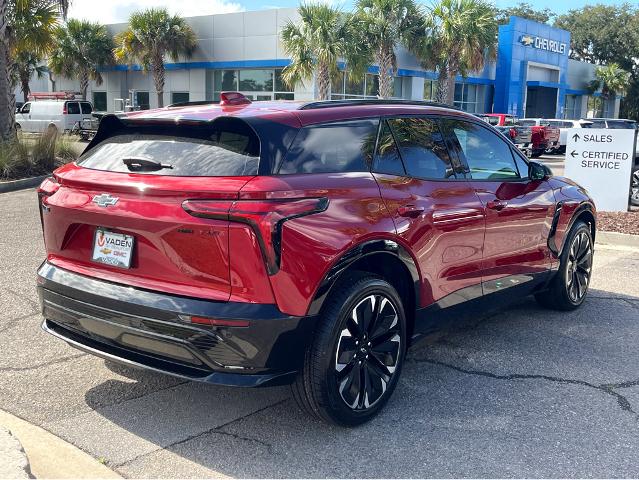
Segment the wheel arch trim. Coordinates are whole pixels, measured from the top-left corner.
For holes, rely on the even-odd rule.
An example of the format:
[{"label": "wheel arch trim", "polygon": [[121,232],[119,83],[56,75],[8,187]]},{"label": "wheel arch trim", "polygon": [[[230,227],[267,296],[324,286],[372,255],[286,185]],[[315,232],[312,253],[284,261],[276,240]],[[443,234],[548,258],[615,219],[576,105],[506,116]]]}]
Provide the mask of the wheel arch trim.
[{"label": "wheel arch trim", "polygon": [[341,276],[353,265],[358,261],[374,255],[392,255],[405,266],[412,280],[414,291],[416,308],[420,303],[420,292],[421,278],[417,264],[407,248],[394,240],[385,238],[369,240],[356,245],[341,254],[324,276],[319,286],[316,290],[308,309],[307,315],[317,315],[320,311],[329,292]]}]

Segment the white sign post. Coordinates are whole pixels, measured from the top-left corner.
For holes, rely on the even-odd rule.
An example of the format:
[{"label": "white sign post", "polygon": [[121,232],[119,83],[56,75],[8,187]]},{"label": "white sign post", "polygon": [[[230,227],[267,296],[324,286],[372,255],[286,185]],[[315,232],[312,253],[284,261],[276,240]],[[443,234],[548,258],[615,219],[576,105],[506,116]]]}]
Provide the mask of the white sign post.
[{"label": "white sign post", "polygon": [[586,129],[572,129],[568,130],[564,175],[578,183],[586,189],[594,200],[597,210],[604,211],[627,211],[628,207],[631,172],[634,161],[635,143],[635,130],[625,129]]}]

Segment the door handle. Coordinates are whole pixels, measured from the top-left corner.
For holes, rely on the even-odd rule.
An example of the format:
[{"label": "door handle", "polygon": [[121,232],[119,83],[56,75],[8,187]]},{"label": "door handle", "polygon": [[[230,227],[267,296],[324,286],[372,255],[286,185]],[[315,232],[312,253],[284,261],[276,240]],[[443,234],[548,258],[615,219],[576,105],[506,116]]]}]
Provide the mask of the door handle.
[{"label": "door handle", "polygon": [[503,200],[499,200],[495,199],[496,200],[489,200],[487,204],[487,208],[488,208],[499,211],[506,207],[508,204],[508,202]]},{"label": "door handle", "polygon": [[408,204],[399,207],[397,211],[400,216],[407,217],[413,217],[411,218],[417,217],[424,212],[424,207],[420,207],[413,204]]}]

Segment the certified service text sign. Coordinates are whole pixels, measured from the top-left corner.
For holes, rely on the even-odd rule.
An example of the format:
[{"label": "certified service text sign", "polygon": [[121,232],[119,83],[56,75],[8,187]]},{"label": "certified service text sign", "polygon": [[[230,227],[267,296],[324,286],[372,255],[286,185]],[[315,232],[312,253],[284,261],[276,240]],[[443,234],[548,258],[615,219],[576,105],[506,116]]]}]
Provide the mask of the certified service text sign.
[{"label": "certified service text sign", "polygon": [[597,209],[601,211],[627,211],[629,196],[630,175],[634,161],[635,137],[635,130],[607,129],[589,129],[570,129],[568,133],[565,164],[565,176],[575,181],[587,189],[594,200]]}]

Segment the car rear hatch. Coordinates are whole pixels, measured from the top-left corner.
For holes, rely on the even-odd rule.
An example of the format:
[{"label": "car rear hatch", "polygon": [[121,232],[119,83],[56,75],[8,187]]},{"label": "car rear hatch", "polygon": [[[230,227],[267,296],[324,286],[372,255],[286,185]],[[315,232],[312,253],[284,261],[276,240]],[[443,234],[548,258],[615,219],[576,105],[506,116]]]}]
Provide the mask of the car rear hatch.
[{"label": "car rear hatch", "polygon": [[229,262],[229,220],[224,218],[198,218],[186,212],[182,203],[195,199],[220,200],[221,205],[228,205],[228,200],[236,199],[242,187],[257,173],[260,149],[259,138],[247,123],[240,119],[224,118],[204,125],[192,126],[129,125],[112,131],[106,136],[102,131],[76,164],[70,164],[56,171],[53,179],[44,183],[39,190],[44,235],[48,261],[60,267],[86,275],[121,284],[176,294],[222,301],[229,300],[231,289]]}]

